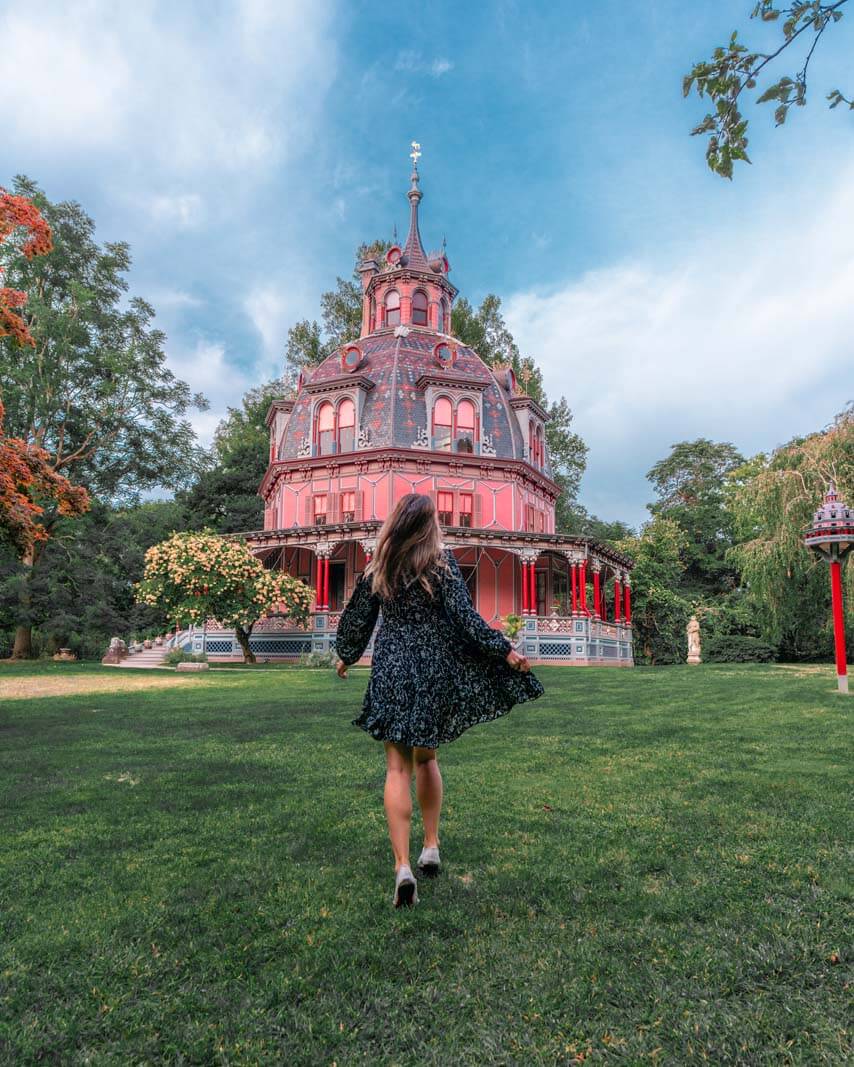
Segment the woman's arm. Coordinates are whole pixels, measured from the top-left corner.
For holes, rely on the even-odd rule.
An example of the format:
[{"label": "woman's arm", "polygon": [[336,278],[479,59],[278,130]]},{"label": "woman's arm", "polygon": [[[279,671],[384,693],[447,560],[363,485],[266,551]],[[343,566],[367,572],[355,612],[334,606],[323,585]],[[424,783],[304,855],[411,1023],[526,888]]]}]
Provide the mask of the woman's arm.
[{"label": "woman's arm", "polygon": [[448,552],[445,556],[449,569],[441,579],[441,590],[444,603],[451,621],[480,652],[504,660],[512,650],[512,646],[503,634],[489,626],[474,608],[466,585],[458,565],[452,554]]},{"label": "woman's arm", "polygon": [[378,617],[380,602],[378,597],[372,593],[370,580],[363,575],[359,580],[354,591],[339,620],[335,641],[336,652],[345,665],[349,665],[357,661],[362,655],[369,641]]}]

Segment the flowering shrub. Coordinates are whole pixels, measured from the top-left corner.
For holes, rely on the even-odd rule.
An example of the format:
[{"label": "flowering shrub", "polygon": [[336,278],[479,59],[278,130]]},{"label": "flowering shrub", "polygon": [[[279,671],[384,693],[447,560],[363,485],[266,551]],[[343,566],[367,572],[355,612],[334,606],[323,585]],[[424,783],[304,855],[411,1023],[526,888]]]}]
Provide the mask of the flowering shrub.
[{"label": "flowering shrub", "polygon": [[284,614],[301,623],[307,620],[313,597],[311,588],[296,578],[282,572],[269,570],[253,555],[242,540],[223,537],[209,530],[196,533],[177,533],[146,551],[144,577],[136,586],[137,601],[163,608],[172,620],[200,625],[209,618],[234,628],[246,662],[256,662],[249,646],[249,638],[256,621],[273,612]]}]

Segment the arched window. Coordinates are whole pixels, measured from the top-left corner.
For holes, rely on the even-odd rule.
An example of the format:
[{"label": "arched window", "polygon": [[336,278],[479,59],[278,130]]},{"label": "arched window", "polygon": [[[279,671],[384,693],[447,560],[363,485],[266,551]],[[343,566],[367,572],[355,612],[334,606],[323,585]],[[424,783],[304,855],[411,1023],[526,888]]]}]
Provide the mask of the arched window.
[{"label": "arched window", "polygon": [[318,407],[316,415],[316,430],[315,434],[317,454],[323,455],[332,454],[335,450],[335,412],[331,402],[325,401]]},{"label": "arched window", "polygon": [[427,326],[428,322],[428,299],[426,294],[421,290],[416,290],[412,299],[412,316],[411,320],[413,325],[422,326]]},{"label": "arched window", "polygon": [[544,434],[542,425],[538,425],[536,433],[538,464],[541,468],[545,466],[545,453]]},{"label": "arched window", "polygon": [[439,304],[438,311],[438,320],[437,329],[439,333],[450,333],[449,310],[447,300],[443,297]]},{"label": "arched window", "polygon": [[370,300],[369,311],[369,332],[372,332],[376,327],[376,302],[374,297],[372,296]]},{"label": "arched window", "polygon": [[338,426],[337,430],[338,452],[353,452],[355,441],[355,406],[351,398],[343,398],[338,407]]},{"label": "arched window", "polygon": [[453,426],[453,411],[451,402],[448,397],[442,396],[435,401],[433,413],[433,449],[438,450],[451,450],[451,442]]},{"label": "arched window", "polygon": [[385,324],[391,326],[400,324],[400,294],[395,290],[391,290],[386,294],[385,303]]},{"label": "arched window", "polygon": [[544,465],[544,444],[543,427],[532,420],[529,423],[529,462],[533,465],[542,468]]},{"label": "arched window", "polygon": [[459,402],[456,412],[454,439],[454,450],[458,452],[465,452],[470,453],[474,452],[474,445],[477,439],[477,416],[474,403],[466,398]]}]

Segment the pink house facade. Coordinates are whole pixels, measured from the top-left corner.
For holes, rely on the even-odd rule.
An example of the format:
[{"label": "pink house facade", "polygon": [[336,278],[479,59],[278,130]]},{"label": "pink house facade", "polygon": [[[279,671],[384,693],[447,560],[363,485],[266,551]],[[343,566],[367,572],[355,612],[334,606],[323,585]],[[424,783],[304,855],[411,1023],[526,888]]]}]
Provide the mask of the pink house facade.
[{"label": "pink house facade", "polygon": [[[310,629],[298,630],[287,619],[272,616],[257,623],[251,644],[259,659],[295,659],[305,652],[334,650],[336,623],[374,548],[379,527],[402,495],[414,491],[434,497],[447,544],[454,550],[479,613],[498,628],[509,613],[523,617],[523,649],[533,661],[578,665],[632,666],[630,559],[591,539],[554,532],[556,495],[546,438],[547,413],[518,384],[511,368],[491,368],[453,335],[453,303],[456,296],[445,253],[426,254],[419,231],[420,178],[414,168],[409,191],[410,227],[405,245],[391,248],[382,262],[368,260],[359,265],[363,295],[361,332],[301,379],[295,396],[273,401],[267,419],[270,432],[269,466],[259,490],[265,504],[264,529],[243,535],[266,566],[284,569],[314,586],[315,606]],[[209,628],[204,640],[210,658],[236,658],[240,652],[232,633]]]}]

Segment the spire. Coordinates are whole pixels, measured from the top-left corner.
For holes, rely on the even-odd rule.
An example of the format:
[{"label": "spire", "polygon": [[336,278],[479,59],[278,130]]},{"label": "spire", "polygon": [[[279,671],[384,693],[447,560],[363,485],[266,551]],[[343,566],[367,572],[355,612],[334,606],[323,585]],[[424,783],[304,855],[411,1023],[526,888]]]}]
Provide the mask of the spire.
[{"label": "spire", "polygon": [[418,221],[418,206],[422,196],[419,186],[419,176],[417,168],[418,160],[421,154],[419,142],[412,141],[411,145],[412,149],[410,156],[413,161],[413,166],[410,189],[407,194],[411,207],[409,232],[404,246],[402,250],[402,261],[405,265],[418,270],[429,270],[429,264],[421,242]]}]

